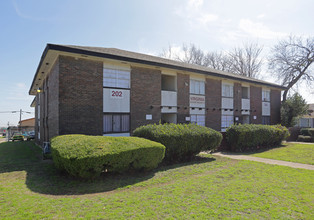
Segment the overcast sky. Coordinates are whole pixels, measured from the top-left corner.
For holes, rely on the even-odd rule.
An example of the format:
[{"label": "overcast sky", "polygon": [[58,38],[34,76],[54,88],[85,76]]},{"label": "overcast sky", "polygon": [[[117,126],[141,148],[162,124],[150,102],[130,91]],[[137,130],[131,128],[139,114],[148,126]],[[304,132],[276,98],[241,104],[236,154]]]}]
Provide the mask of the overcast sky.
[{"label": "overcast sky", "polygon": [[[160,0],[156,1],[138,0],[129,1],[117,0],[98,1],[94,0],[56,0],[52,1],[44,0],[1,0],[0,5],[0,23],[1,31],[0,38],[0,126],[6,126],[9,121],[11,125],[16,125],[19,120],[19,113],[1,113],[5,111],[14,111],[22,109],[26,111],[34,112],[30,105],[34,97],[27,95],[42,53],[47,43],[105,47],[113,47],[121,49],[157,55],[170,45],[178,48],[184,43],[193,43],[205,51],[227,51],[246,42],[256,42],[265,48],[262,56],[266,56],[272,46],[280,39],[285,38],[291,34],[309,36],[314,36],[314,0],[308,0],[239,0],[235,1],[211,0],[206,1],[198,0]],[[309,102],[314,103],[314,96],[308,88],[301,86],[300,93]],[[279,83],[269,75],[267,71],[263,71],[262,79]],[[34,114],[22,114],[22,119],[31,118]]]}]

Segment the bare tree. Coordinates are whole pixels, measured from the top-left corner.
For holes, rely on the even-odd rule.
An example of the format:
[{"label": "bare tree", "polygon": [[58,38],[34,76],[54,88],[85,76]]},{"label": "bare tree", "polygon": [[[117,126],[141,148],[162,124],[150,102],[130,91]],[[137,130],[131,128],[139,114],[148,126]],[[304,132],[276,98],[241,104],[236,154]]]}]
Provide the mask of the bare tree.
[{"label": "bare tree", "polygon": [[287,98],[288,91],[295,85],[299,82],[304,80],[311,83],[314,79],[313,74],[313,67],[312,63],[314,62],[314,37],[309,37],[305,39],[301,37],[291,36],[287,40],[283,40],[273,47],[271,55],[269,59],[269,69],[275,74],[276,74],[279,80],[282,80],[282,85],[287,87],[283,94],[283,102],[285,102]]},{"label": "bare tree", "polygon": [[262,47],[259,47],[257,43],[252,43],[248,44],[244,44],[243,48],[238,47],[233,49],[228,55],[230,64],[230,72],[249,77],[254,78],[258,78],[259,75],[262,67],[262,58],[260,58],[260,55],[262,51]]},{"label": "bare tree", "polygon": [[223,53],[224,52],[208,52],[204,58],[204,66],[205,66],[218,70],[229,72],[231,71],[231,66],[230,59],[228,55]]},{"label": "bare tree", "polygon": [[205,56],[203,51],[199,48],[198,48],[193,44],[188,45],[184,44],[183,43],[182,49],[184,53],[184,55],[183,57],[177,56],[177,58],[176,59],[182,62],[189,63],[189,64],[204,65],[204,56]]},{"label": "bare tree", "polygon": [[245,44],[243,48],[234,48],[233,51],[224,53],[222,52],[209,52],[207,53],[198,48],[193,44],[188,45],[184,44],[182,47],[183,55],[173,54],[172,48],[170,47],[161,54],[162,57],[173,59],[183,62],[187,63],[200,65],[208,67],[215,69],[233,73],[250,77],[257,78],[260,72],[262,65],[262,59],[260,58],[260,54],[263,49],[256,44],[253,43],[249,44]]}]

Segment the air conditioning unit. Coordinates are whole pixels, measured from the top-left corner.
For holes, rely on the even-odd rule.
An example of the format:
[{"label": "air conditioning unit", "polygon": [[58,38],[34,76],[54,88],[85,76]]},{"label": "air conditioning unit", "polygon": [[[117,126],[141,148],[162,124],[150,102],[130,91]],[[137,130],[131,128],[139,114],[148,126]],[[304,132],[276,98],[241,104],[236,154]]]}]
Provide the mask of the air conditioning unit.
[{"label": "air conditioning unit", "polygon": [[48,142],[44,142],[43,145],[43,152],[44,154],[48,154],[51,153],[50,147],[50,143]]}]

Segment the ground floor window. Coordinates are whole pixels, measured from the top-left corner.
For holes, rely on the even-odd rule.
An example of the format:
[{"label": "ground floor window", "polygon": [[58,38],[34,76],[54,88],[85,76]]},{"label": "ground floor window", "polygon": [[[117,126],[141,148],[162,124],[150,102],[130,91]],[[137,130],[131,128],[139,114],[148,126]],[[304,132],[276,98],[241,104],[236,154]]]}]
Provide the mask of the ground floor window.
[{"label": "ground floor window", "polygon": [[232,125],[233,123],[234,125],[234,119],[233,115],[222,115],[221,118],[221,131],[226,131],[226,129]]},{"label": "ground floor window", "polygon": [[205,115],[191,115],[191,123],[193,123],[198,125],[205,126]]},{"label": "ground floor window", "polygon": [[104,114],[103,119],[103,133],[118,133],[129,132],[130,130],[130,118],[129,114]]},{"label": "ground floor window", "polygon": [[245,124],[250,124],[250,116],[249,115],[245,115],[243,116],[242,117],[242,123]]},{"label": "ground floor window", "polygon": [[266,125],[270,125],[270,116],[262,116],[262,124]]}]

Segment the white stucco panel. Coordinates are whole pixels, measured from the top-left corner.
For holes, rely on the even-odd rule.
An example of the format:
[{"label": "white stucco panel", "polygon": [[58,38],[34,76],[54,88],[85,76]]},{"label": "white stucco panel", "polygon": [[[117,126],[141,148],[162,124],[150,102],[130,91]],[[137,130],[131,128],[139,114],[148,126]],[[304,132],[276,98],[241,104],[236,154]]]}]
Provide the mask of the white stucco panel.
[{"label": "white stucco panel", "polygon": [[171,91],[161,91],[161,105],[164,106],[177,106],[177,92]]},{"label": "white stucco panel", "polygon": [[262,115],[265,116],[270,116],[270,102],[262,102]]},{"label": "white stucco panel", "polygon": [[104,88],[103,91],[103,112],[123,112],[127,113],[130,112],[130,90],[120,89],[114,89]]},{"label": "white stucco panel", "polygon": [[195,109],[191,108],[190,109],[190,114],[193,115],[205,115],[205,108],[202,108],[201,110],[198,108],[193,108]]},{"label": "white stucco panel", "polygon": [[190,95],[190,107],[205,108],[205,96],[203,95]]},{"label": "white stucco panel", "polygon": [[233,108],[233,98],[224,98],[223,96],[222,101],[222,108],[234,109]]},{"label": "white stucco panel", "polygon": [[250,99],[242,99],[242,105],[241,109],[251,110],[250,109]]}]

